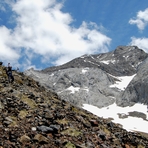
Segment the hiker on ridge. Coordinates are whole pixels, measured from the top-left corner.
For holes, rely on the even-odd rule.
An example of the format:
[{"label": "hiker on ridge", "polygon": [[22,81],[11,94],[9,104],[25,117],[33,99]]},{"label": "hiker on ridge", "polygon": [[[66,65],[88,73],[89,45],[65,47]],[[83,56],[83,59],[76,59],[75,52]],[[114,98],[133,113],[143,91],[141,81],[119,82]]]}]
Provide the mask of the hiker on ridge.
[{"label": "hiker on ridge", "polygon": [[14,80],[14,78],[12,74],[12,66],[10,66],[10,63],[8,63],[7,72],[8,79],[9,83],[12,83]]}]

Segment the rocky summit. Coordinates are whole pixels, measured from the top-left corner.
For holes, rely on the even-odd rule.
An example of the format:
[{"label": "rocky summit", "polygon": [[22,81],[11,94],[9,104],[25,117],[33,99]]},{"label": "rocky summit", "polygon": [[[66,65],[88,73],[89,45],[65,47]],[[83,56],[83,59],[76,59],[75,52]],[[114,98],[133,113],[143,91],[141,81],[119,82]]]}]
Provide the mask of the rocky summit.
[{"label": "rocky summit", "polygon": [[140,133],[128,132],[120,127],[120,126],[110,121],[110,119],[106,119],[100,118],[88,112],[69,103],[62,99],[54,92],[47,89],[38,82],[20,72],[13,71],[14,81],[13,83],[9,83],[6,75],[5,68],[1,62],[0,67],[0,148],[148,148],[148,139]]},{"label": "rocky summit", "polygon": [[[77,58],[63,65],[52,67],[50,67],[40,71],[29,69],[23,73],[31,77],[50,90],[57,92],[60,97],[65,100],[70,102],[79,107],[81,107],[85,104],[90,104],[96,106],[100,108],[108,106],[115,103],[121,106],[130,106],[136,103],[141,103],[148,104],[148,67],[148,54],[143,51],[136,46],[119,46],[114,50],[107,53],[102,53],[94,55],[85,55]],[[122,82],[124,78],[130,78],[126,84]],[[124,86],[120,87],[119,88],[119,84]]]}]

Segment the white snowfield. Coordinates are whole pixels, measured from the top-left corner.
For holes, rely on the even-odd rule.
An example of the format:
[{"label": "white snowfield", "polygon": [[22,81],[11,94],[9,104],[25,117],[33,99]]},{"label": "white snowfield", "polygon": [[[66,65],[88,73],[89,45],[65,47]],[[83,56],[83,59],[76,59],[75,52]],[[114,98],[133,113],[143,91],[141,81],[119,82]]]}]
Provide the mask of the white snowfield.
[{"label": "white snowfield", "polygon": [[[101,109],[95,106],[86,104],[83,104],[83,109],[84,109],[100,117],[107,118],[113,118],[113,120],[111,120],[115,123],[118,123],[122,125],[124,129],[126,129],[128,131],[139,131],[143,132],[148,133],[148,118],[147,105],[140,104],[138,103],[133,106],[129,107],[120,107],[116,105],[116,103],[113,104],[107,107],[101,108]],[[109,87],[116,87],[120,90],[124,90],[128,85],[132,79],[133,79],[136,74],[132,76],[118,77],[112,76],[118,79],[119,81]],[[126,118],[119,118],[119,114],[123,115],[121,116],[128,115],[128,112],[135,112],[133,111],[141,112],[139,113],[144,113],[146,116],[146,120],[142,119],[143,118],[129,116]]]},{"label": "white snowfield", "polygon": [[[147,107],[146,105],[140,104],[138,103],[131,107],[120,107],[116,105],[116,103],[113,104],[107,107],[101,108],[101,109],[95,106],[86,104],[83,104],[83,109],[84,109],[98,116],[98,117],[109,118],[113,118],[112,122],[121,124],[125,130],[126,129],[128,131],[139,131],[143,132],[148,133],[148,121],[145,121],[148,120],[148,116]],[[146,120],[143,120],[142,118],[128,116],[127,118],[119,118],[119,115],[117,114],[128,115],[128,112],[132,112],[135,111],[140,112],[145,114],[146,116]]]}]

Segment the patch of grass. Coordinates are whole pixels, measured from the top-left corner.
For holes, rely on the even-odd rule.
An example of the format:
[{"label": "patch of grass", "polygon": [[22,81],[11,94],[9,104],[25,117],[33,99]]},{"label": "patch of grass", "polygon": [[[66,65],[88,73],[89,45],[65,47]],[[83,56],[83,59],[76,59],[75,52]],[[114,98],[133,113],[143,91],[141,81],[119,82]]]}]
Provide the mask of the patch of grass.
[{"label": "patch of grass", "polygon": [[7,75],[5,69],[2,67],[0,67],[0,77],[7,78]]},{"label": "patch of grass", "polygon": [[64,148],[76,148],[76,146],[69,141],[69,143],[68,141]]},{"label": "patch of grass", "polygon": [[65,125],[69,123],[69,121],[64,118],[65,119],[57,120],[55,121],[59,124],[61,124]]},{"label": "patch of grass", "polygon": [[139,131],[133,131],[139,133],[140,135],[148,139],[148,133],[141,132]]},{"label": "patch of grass", "polygon": [[26,110],[21,110],[18,115],[19,118],[21,119],[25,118],[28,113]]},{"label": "patch of grass", "polygon": [[110,131],[106,128],[104,126],[100,126],[101,129],[108,135],[110,135]]},{"label": "patch of grass", "polygon": [[12,119],[12,123],[8,126],[11,127],[17,127],[18,126],[17,119],[16,117],[10,116],[12,117],[8,117]]},{"label": "patch of grass", "polygon": [[136,147],[138,148],[145,148],[145,146],[142,146],[141,144]]},{"label": "patch of grass", "polygon": [[83,116],[84,117],[89,117],[89,114],[85,113],[84,110],[78,109],[80,108],[72,107],[72,111]]},{"label": "patch of grass", "polygon": [[82,134],[81,132],[76,130],[77,129],[71,128],[69,128],[63,131],[62,132],[63,135],[67,135],[75,137],[77,137]]},{"label": "patch of grass", "polygon": [[37,105],[34,100],[29,99],[27,96],[22,95],[21,100],[26,104],[32,109],[36,108],[37,106]]},{"label": "patch of grass", "polygon": [[14,78],[16,82],[17,83],[22,85],[23,83],[22,79],[17,76],[14,75]]}]

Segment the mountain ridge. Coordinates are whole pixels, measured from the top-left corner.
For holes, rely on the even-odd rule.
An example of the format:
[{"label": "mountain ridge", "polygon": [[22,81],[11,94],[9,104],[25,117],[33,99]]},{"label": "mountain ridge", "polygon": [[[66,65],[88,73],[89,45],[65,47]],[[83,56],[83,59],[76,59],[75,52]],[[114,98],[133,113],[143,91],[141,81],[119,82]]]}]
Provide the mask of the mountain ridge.
[{"label": "mountain ridge", "polygon": [[[103,61],[107,61],[109,58],[109,60],[114,56],[116,57],[109,62],[111,63],[106,64],[106,65],[114,63],[116,61],[118,62],[120,58],[121,62],[123,63],[117,63],[120,64],[125,64],[127,63],[125,63],[128,57],[126,57],[127,55],[130,59],[131,57],[133,58],[128,60],[130,60],[129,64],[130,63],[134,65],[130,66],[128,65],[128,69],[130,67],[130,68],[127,73],[125,69],[125,74],[127,75],[131,75],[130,70],[131,68],[132,73],[133,74],[134,74],[133,70],[137,67],[139,63],[135,62],[137,61],[137,58],[139,62],[141,62],[148,57],[148,55],[141,49],[140,49],[136,46],[118,46],[115,50],[111,51],[112,52],[98,54],[94,55],[84,55],[75,59],[74,59],[67,63],[60,66],[58,66],[46,68],[43,70],[40,71],[47,73],[57,71],[62,69],[73,68],[81,68],[90,67],[99,68],[107,71],[106,72],[110,71],[104,66],[104,65]],[[136,58],[134,57],[133,52],[129,52],[134,50],[136,53],[136,55],[139,55]],[[118,76],[122,75],[119,72],[118,74],[114,72],[113,75]],[[123,59],[121,61],[120,57],[121,58]],[[133,67],[135,68],[132,69],[132,67]],[[85,58],[86,56],[86,60]],[[82,60],[83,59],[85,60]],[[123,76],[123,73],[122,74]]]}]

